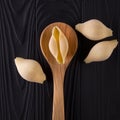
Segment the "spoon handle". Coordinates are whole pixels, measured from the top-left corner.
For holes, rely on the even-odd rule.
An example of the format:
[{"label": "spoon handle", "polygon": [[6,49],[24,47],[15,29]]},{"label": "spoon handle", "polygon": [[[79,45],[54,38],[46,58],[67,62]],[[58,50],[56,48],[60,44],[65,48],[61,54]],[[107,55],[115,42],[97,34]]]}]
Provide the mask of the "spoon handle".
[{"label": "spoon handle", "polygon": [[63,93],[64,89],[63,91],[64,78],[64,74],[65,74],[64,70],[60,70],[60,72],[58,68],[55,73],[55,70],[53,75],[54,83],[54,87],[53,102],[53,109],[52,120],[65,120],[64,107],[64,91]]}]

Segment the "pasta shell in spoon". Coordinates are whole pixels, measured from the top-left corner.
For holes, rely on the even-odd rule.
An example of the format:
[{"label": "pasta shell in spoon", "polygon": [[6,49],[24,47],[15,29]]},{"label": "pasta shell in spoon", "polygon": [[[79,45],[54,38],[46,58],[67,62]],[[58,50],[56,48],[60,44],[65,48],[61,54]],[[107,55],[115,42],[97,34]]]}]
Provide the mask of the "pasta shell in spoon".
[{"label": "pasta shell in spoon", "polygon": [[46,79],[46,77],[40,65],[37,61],[30,59],[25,59],[20,57],[16,57],[15,60],[15,64],[17,68],[18,72],[21,76],[23,78],[28,81],[32,82],[43,83]]},{"label": "pasta shell in spoon", "polygon": [[101,22],[99,20],[93,19],[91,20],[89,20],[83,23],[80,23],[75,26],[75,29],[81,33],[87,38],[91,40],[95,41],[106,38],[107,37],[113,36],[112,35],[112,30],[106,26]]},{"label": "pasta shell in spoon", "polygon": [[49,49],[51,53],[59,64],[64,64],[65,62],[66,57],[68,52],[68,46],[69,48],[68,43],[68,41],[66,37],[59,27],[55,26],[54,28],[53,26],[52,33],[49,43]]},{"label": "pasta shell in spoon", "polygon": [[85,59],[85,61],[84,59],[85,63],[89,63],[94,62],[103,61],[109,58],[111,55],[113,51],[116,47],[118,43],[118,41],[117,40],[113,40],[111,41],[106,41],[100,42],[93,46],[88,55]]}]

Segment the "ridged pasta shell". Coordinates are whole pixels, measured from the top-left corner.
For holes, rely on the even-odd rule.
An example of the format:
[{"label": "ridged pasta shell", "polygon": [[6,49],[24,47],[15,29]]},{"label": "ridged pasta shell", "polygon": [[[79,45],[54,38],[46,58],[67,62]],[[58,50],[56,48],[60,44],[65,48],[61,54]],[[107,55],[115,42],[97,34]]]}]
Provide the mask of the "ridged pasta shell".
[{"label": "ridged pasta shell", "polygon": [[106,26],[101,22],[100,21],[95,19],[93,19],[86,21],[87,22],[77,24],[75,27],[75,29],[81,33],[87,38],[91,40],[95,41],[106,38],[107,37],[113,36],[112,35],[112,30]]},{"label": "ridged pasta shell", "polygon": [[25,59],[20,57],[16,57],[15,60],[15,64],[17,68],[18,72],[21,76],[23,78],[28,81],[32,82],[43,83],[46,79],[46,77],[40,65],[37,61],[30,59]]},{"label": "ridged pasta shell", "polygon": [[61,31],[59,27],[55,26],[54,28],[53,26],[52,33],[52,34],[50,38],[49,45],[49,49],[51,53],[59,64],[64,64],[65,62],[65,61],[68,51],[69,46],[68,45],[68,41],[66,37],[62,31]]},{"label": "ridged pasta shell", "polygon": [[100,42],[93,46],[88,55],[85,59],[85,61],[84,59],[85,63],[88,63],[102,61],[107,60],[111,55],[113,51],[116,47],[118,43],[118,41],[117,40],[114,40],[110,41],[106,41]]}]

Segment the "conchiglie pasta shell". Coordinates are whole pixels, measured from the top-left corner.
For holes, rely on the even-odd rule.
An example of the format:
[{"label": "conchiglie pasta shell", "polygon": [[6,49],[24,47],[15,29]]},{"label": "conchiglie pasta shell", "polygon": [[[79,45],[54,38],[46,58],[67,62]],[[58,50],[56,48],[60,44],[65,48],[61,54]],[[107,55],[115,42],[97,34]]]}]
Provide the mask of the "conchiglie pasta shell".
[{"label": "conchiglie pasta shell", "polygon": [[108,37],[112,36],[112,30],[106,26],[101,22],[100,21],[95,19],[93,19],[86,21],[87,22],[77,24],[75,27],[75,29],[81,33],[87,38],[94,41],[100,40],[105,38]]},{"label": "conchiglie pasta shell", "polygon": [[116,47],[118,43],[118,41],[117,40],[114,40],[110,41],[106,41],[100,42],[93,46],[88,55],[85,59],[85,61],[84,59],[85,63],[88,63],[102,61],[107,60],[111,55],[113,51]]},{"label": "conchiglie pasta shell", "polygon": [[68,52],[68,41],[66,37],[62,31],[61,31],[59,27],[55,26],[54,28],[53,26],[52,33],[52,34],[50,38],[49,45],[49,49],[51,53],[59,64],[64,64],[65,62],[66,57]]},{"label": "conchiglie pasta shell", "polygon": [[37,61],[29,59],[25,59],[20,57],[16,57],[15,60],[15,64],[17,68],[18,72],[21,76],[22,78],[26,80],[31,82],[42,83],[46,80],[46,77],[40,65]]}]

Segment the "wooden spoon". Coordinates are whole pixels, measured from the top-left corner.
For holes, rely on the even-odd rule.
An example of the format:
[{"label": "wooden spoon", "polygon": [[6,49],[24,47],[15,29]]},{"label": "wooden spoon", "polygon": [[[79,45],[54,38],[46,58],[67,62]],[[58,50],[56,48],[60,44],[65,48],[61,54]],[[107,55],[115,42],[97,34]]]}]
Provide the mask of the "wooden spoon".
[{"label": "wooden spoon", "polygon": [[[78,44],[77,36],[74,30],[68,25],[64,23],[58,22],[54,23],[53,23],[47,26],[43,31],[40,38],[40,46],[44,56],[49,64],[51,68],[53,76],[54,89],[53,100],[53,107],[52,120],[65,120],[64,109],[64,89],[63,91],[64,85],[64,77],[66,69],[68,66],[71,60],[75,54],[77,50]],[[67,54],[66,59],[64,64],[59,64],[50,52],[48,45],[49,43],[50,38],[52,33],[52,29],[54,26],[58,26],[62,31],[68,40],[69,49]]]}]

